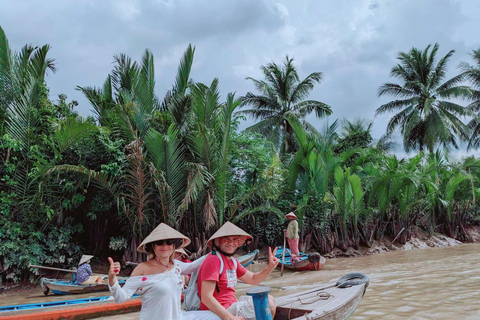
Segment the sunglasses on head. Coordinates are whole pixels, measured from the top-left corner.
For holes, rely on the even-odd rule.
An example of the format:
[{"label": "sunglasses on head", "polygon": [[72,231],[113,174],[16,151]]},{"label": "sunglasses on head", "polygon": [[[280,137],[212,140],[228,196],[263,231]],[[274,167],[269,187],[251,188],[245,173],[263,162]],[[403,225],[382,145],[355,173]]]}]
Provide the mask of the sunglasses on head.
[{"label": "sunglasses on head", "polygon": [[183,243],[182,239],[166,239],[162,240],[159,240],[155,242],[154,243],[159,246],[166,244],[166,245],[170,245],[175,244],[177,246],[181,245],[182,241]]}]

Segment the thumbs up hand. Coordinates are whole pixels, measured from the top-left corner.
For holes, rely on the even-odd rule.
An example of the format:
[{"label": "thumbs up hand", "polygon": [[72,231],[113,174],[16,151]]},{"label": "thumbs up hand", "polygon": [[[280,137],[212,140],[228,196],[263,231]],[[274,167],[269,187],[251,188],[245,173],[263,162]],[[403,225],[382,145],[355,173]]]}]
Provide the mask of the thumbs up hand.
[{"label": "thumbs up hand", "polygon": [[110,286],[113,286],[115,282],[115,277],[120,273],[121,267],[119,262],[114,262],[112,258],[110,257],[108,257],[108,262],[109,260],[110,265],[108,273],[109,282]]}]

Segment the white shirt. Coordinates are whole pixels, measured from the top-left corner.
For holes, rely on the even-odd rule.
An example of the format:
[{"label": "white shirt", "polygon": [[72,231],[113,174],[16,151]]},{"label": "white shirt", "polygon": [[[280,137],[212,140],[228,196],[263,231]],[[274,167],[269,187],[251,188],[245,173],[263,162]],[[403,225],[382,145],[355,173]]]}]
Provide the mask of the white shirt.
[{"label": "white shirt", "polygon": [[121,288],[116,279],[114,285],[109,287],[111,293],[117,303],[121,303],[129,299],[136,293],[141,296],[142,303],[139,320],[191,320],[204,318],[205,319],[220,319],[210,312],[201,311],[186,312],[181,309],[181,295],[184,284],[181,275],[185,275],[190,274],[198,269],[206,257],[203,257],[191,263],[184,263],[174,259],[174,267],[166,272],[152,275],[138,276],[129,277],[124,286]]}]

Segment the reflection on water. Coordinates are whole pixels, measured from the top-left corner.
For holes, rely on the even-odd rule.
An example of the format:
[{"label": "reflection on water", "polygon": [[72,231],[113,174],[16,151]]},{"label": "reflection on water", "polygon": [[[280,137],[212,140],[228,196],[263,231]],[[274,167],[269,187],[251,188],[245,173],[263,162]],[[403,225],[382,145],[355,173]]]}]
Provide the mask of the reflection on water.
[{"label": "reflection on water", "polygon": [[[437,248],[407,251],[400,251],[370,256],[354,258],[343,258],[328,260],[322,271],[302,272],[291,272],[285,271],[284,276],[280,278],[280,272],[276,269],[263,284],[272,287],[272,295],[278,296],[304,290],[316,285],[333,281],[350,272],[363,272],[371,278],[370,285],[361,303],[350,319],[357,320],[390,319],[394,320],[407,319],[417,320],[430,319],[465,319],[469,320],[480,319],[480,291],[479,287],[480,279],[480,244],[470,244],[447,248]],[[99,318],[101,319],[116,320],[138,319],[138,313],[133,314]],[[244,293],[250,286],[239,284],[237,290],[239,295]],[[259,264],[249,267],[253,271],[262,270],[266,265]]]}]

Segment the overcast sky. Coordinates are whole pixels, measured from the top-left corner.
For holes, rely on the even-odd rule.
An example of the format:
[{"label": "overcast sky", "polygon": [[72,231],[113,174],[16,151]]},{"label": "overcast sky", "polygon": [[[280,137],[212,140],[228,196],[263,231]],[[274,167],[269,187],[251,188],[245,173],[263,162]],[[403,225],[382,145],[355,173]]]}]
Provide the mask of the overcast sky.
[{"label": "overcast sky", "polygon": [[[329,104],[334,112],[327,121],[345,118],[352,120],[359,117],[374,120],[373,137],[378,138],[385,133],[386,124],[392,115],[388,114],[374,118],[375,110],[382,104],[388,101],[388,97],[377,98],[377,90],[382,83],[396,81],[388,76],[399,52],[408,51],[414,46],[421,49],[436,42],[440,45],[438,57],[442,57],[452,49],[456,50],[449,64],[449,76],[454,76],[461,61],[472,63],[469,53],[480,48],[480,2],[476,0],[348,0],[115,0],[44,0],[1,0],[0,25],[6,33],[12,49],[18,50],[26,43],[51,44],[50,56],[56,60],[57,72],[48,76],[47,80],[53,98],[62,93],[79,102],[77,111],[83,116],[89,115],[91,107],[81,93],[75,90],[76,86],[101,86],[111,69],[114,54],[124,53],[139,61],[146,48],[151,49],[155,58],[157,93],[160,98],[171,87],[181,55],[190,43],[196,47],[192,76],[194,80],[209,84],[215,77],[219,78],[222,96],[235,91],[239,97],[254,89],[247,76],[261,79],[260,66],[270,62],[282,63],[286,55],[293,57],[302,79],[312,72],[323,72],[324,79],[312,92],[311,98]],[[319,127],[324,123],[311,116],[309,120]]]}]

